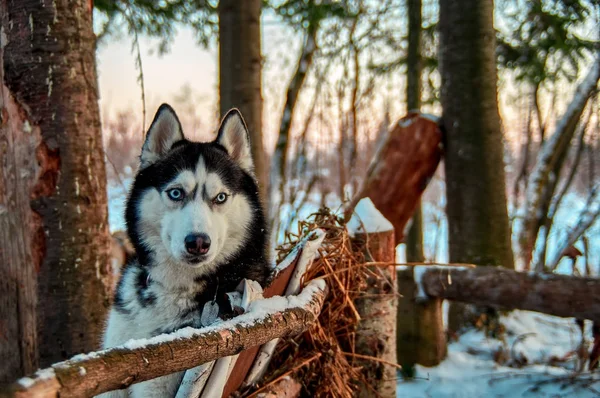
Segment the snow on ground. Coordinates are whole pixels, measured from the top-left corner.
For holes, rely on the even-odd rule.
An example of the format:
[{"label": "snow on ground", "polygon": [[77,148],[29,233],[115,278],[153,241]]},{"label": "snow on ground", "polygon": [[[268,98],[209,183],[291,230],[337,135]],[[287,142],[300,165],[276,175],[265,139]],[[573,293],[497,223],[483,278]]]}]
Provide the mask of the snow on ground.
[{"label": "snow on ground", "polygon": [[[449,344],[447,358],[437,367],[429,368],[417,365],[415,381],[398,380],[397,396],[405,398],[424,397],[456,398],[461,397],[556,397],[562,396],[591,397],[600,397],[600,372],[596,372],[593,376],[586,372],[579,378],[572,378],[575,365],[575,356],[571,355],[570,359],[552,366],[553,359],[562,358],[574,352],[580,344],[580,333],[573,319],[567,319],[526,311],[515,311],[500,318],[506,329],[505,342],[486,336],[483,331],[471,330],[460,336],[459,340]],[[508,362],[500,365],[493,359],[500,352],[506,353]],[[586,340],[591,341],[590,325],[586,325]],[[513,360],[514,366],[506,366]]]}]

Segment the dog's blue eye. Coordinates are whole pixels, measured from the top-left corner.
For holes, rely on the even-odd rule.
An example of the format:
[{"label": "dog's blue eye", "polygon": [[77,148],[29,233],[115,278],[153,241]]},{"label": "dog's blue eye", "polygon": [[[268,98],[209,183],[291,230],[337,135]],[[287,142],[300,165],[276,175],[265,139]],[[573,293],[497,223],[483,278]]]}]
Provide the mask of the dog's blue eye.
[{"label": "dog's blue eye", "polygon": [[168,198],[169,197],[171,200],[178,201],[182,200],[184,197],[184,193],[182,189],[178,188],[174,188],[167,191]]},{"label": "dog's blue eye", "polygon": [[220,193],[215,197],[214,202],[217,204],[221,204],[225,203],[228,197],[228,195],[227,194],[222,192],[223,193]]}]

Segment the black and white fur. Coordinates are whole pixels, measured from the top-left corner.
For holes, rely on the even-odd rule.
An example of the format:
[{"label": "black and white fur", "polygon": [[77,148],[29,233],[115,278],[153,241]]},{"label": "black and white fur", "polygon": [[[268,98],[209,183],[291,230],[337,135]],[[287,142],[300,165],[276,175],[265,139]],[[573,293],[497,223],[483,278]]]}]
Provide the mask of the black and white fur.
[{"label": "black and white fur", "polygon": [[[118,284],[103,343],[104,348],[120,345],[131,339],[147,338],[188,326],[203,327],[200,317],[204,304],[215,299],[222,315],[226,315],[227,303],[225,293],[233,291],[243,278],[252,279],[264,285],[270,272],[268,257],[268,239],[265,217],[259,198],[254,173],[247,128],[238,110],[232,110],[223,119],[215,141],[208,143],[198,143],[185,140],[179,120],[171,107],[164,103],[159,109],[148,132],[142,149],[140,169],[135,178],[126,206],[126,221],[129,236],[136,250],[136,258],[126,265]],[[135,397],[174,397],[182,376],[182,372],[133,385],[129,393]],[[210,238],[210,247],[206,252],[190,254],[184,242],[191,233]],[[128,392],[121,390],[107,394],[113,397],[126,397]]]}]

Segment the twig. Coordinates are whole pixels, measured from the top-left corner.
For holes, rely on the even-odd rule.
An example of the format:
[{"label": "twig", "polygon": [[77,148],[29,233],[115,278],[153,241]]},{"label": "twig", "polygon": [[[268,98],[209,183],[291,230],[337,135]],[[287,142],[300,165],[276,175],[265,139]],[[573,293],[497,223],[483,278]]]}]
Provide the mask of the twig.
[{"label": "twig", "polygon": [[359,354],[347,352],[344,352],[344,355],[357,358],[362,359],[378,362],[394,367],[401,370],[403,366],[384,360],[379,358],[366,355]]}]

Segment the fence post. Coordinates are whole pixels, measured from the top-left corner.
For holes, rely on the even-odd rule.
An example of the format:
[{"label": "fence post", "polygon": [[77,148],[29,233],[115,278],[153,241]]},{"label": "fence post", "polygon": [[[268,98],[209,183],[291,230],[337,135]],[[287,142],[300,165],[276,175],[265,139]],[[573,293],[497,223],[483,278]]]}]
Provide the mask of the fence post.
[{"label": "fence post", "polygon": [[357,287],[364,293],[354,302],[361,319],[357,328],[355,346],[357,357],[373,357],[376,359],[359,359],[358,362],[362,367],[363,376],[369,385],[360,385],[359,397],[379,396],[384,398],[396,396],[396,368],[391,364],[396,364],[396,304],[397,306],[395,271],[395,239],[393,226],[375,207],[369,198],[364,198],[357,205],[348,226],[350,232],[354,238],[352,244],[353,251],[364,253],[366,262],[390,263],[390,266],[369,266],[369,274],[366,286]]},{"label": "fence post", "polygon": [[398,300],[397,319],[397,354],[398,362],[402,367],[402,372],[405,377],[413,377],[415,363],[430,367],[437,365],[445,358],[447,351],[446,337],[444,332],[442,312],[442,300],[434,298],[426,300],[417,300],[417,286],[415,282],[413,265],[397,269],[398,289],[401,296]]}]

